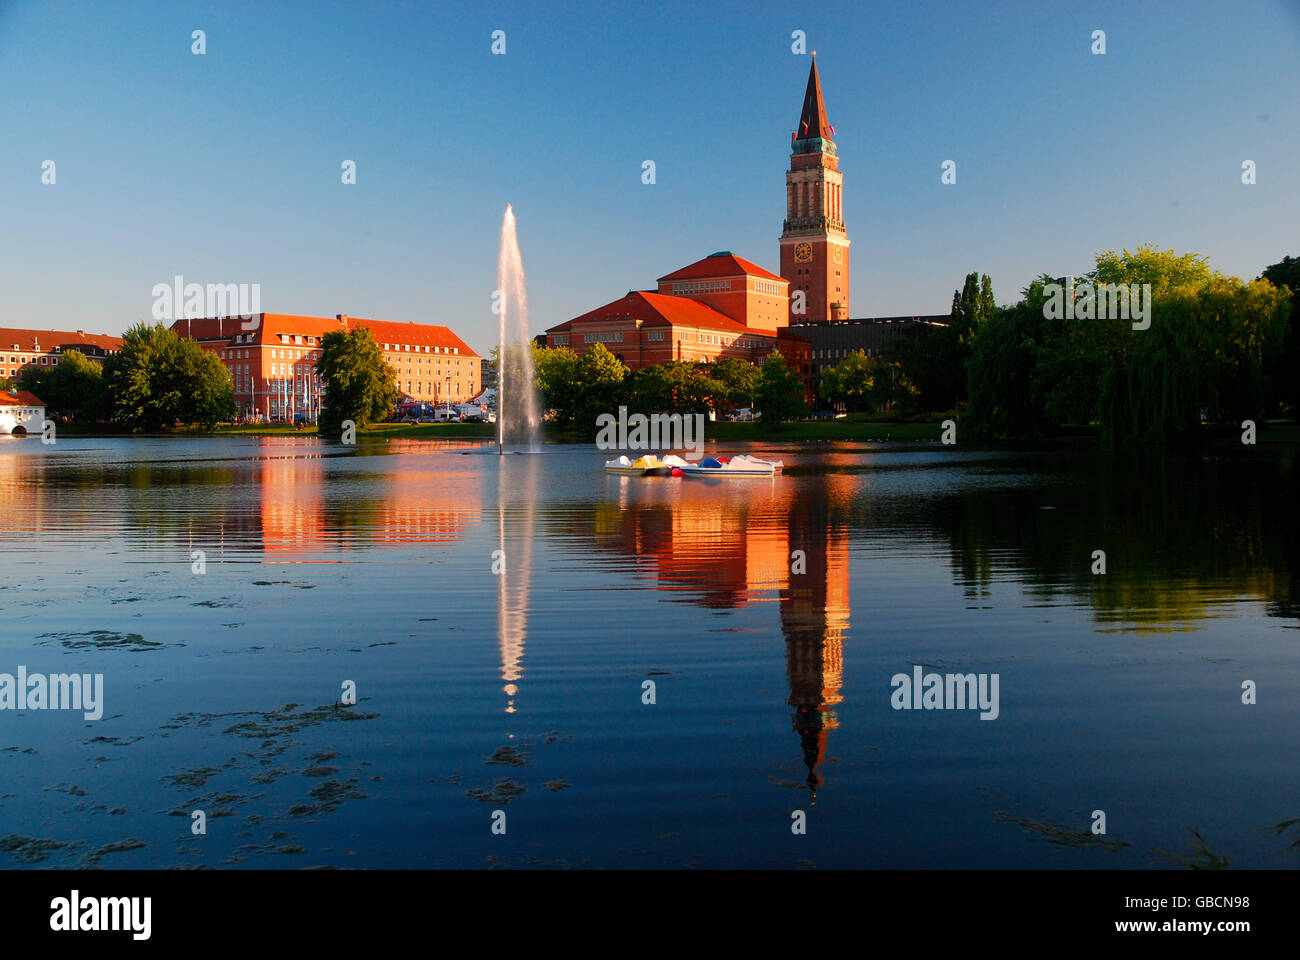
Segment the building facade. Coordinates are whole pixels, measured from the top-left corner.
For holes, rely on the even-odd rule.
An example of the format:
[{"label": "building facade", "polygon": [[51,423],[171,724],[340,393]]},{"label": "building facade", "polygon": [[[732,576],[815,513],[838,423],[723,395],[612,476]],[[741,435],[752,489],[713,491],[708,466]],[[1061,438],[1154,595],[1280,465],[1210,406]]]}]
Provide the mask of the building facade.
[{"label": "building facade", "polygon": [[236,407],[242,417],[287,419],[301,414],[314,421],[319,414],[324,385],[316,370],[324,335],[332,331],[347,331],[360,327],[368,328],[394,372],[405,401],[464,403],[481,391],[481,358],[446,326],[380,321],[337,315],[332,318],[262,313],[245,320],[235,317],[178,320],[171,328],[219,356],[232,376]]},{"label": "building facade", "polygon": [[855,352],[862,351],[868,356],[880,355],[894,342],[901,338],[924,339],[936,325],[946,325],[949,319],[947,315],[928,315],[924,316],[871,318],[854,319],[832,323],[808,323],[791,325],[790,334],[807,342],[812,375],[819,386],[824,372]]},{"label": "building facade", "polygon": [[626,296],[547,330],[547,346],[570,348],[581,356],[599,342],[632,369],[674,360],[700,362],[731,356],[757,363],[777,348],[778,332],[784,325],[784,301],[788,284],[781,278],[726,250],[709,256],[660,278],[657,291],[630,291]]},{"label": "building facade", "polygon": [[45,405],[40,399],[30,392],[13,389],[0,391],[0,434],[7,435],[42,434],[45,417]]},{"label": "building facade", "polygon": [[28,366],[49,367],[58,366],[63,352],[77,350],[89,358],[102,362],[107,357],[119,351],[123,344],[122,338],[104,335],[87,334],[83,331],[61,331],[0,327],[0,381],[15,381]]}]

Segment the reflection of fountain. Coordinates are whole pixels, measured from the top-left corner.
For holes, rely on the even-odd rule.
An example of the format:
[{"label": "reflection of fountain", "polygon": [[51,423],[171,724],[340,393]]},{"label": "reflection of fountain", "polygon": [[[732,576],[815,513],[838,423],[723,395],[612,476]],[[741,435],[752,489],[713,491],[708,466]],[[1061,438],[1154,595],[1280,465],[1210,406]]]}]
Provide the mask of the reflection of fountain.
[{"label": "reflection of fountain", "polygon": [[[515,698],[518,693],[517,683],[523,676],[522,662],[527,632],[532,545],[537,494],[538,461],[532,457],[517,458],[501,459],[498,477],[498,611],[498,640],[504,693],[508,697],[505,713],[515,713]],[[507,537],[507,491],[515,495],[510,521],[511,535]]]},{"label": "reflection of fountain", "polygon": [[497,290],[494,306],[499,316],[499,342],[497,362],[497,417],[499,453],[503,453],[505,444],[523,445],[534,452],[538,447],[540,428],[540,404],[535,383],[528,326],[526,284],[512,207],[508,204],[503,219],[498,263]]}]

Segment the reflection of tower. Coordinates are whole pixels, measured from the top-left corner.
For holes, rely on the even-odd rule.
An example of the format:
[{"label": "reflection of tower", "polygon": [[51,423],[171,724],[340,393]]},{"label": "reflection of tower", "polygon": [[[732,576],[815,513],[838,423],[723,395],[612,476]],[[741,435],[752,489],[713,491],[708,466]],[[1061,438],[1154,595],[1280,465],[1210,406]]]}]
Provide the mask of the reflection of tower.
[{"label": "reflection of tower", "polygon": [[[505,713],[515,713],[515,698],[518,692],[517,682],[523,677],[522,661],[526,636],[532,547],[537,489],[538,459],[533,456],[499,457],[498,489],[499,553],[494,559],[494,568],[498,573],[498,640],[504,693],[508,698]],[[508,490],[516,496],[508,511],[506,502]]]},{"label": "reflection of tower", "polygon": [[831,488],[840,477],[824,477],[820,481],[812,479],[791,507],[789,518],[790,552],[802,551],[802,557],[793,556],[789,587],[781,591],[781,622],[787,645],[787,674],[790,690],[789,705],[794,708],[792,724],[801,741],[813,802],[822,781],[817,769],[825,757],[828,732],[839,726],[833,707],[842,701],[842,643],[850,621],[848,525],[835,515],[835,491]]}]

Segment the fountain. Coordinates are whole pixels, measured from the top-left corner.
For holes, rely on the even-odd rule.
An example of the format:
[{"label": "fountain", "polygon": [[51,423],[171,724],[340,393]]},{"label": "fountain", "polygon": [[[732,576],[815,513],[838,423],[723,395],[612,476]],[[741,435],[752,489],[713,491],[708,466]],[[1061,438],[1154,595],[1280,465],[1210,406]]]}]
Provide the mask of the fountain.
[{"label": "fountain", "polygon": [[497,361],[497,406],[498,452],[503,455],[506,443],[525,447],[530,453],[539,451],[541,421],[540,402],[535,383],[528,323],[525,277],[517,237],[516,222],[512,207],[507,205],[502,224],[494,308],[499,314],[499,343]]}]

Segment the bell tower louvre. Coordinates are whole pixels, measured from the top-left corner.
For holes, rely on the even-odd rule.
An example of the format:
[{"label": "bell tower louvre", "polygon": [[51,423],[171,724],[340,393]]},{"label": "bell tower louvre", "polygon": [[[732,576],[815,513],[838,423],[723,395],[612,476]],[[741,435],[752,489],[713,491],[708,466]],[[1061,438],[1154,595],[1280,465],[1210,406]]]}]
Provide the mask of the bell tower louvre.
[{"label": "bell tower louvre", "polygon": [[790,282],[789,323],[828,323],[846,320],[849,314],[849,245],[842,216],[842,181],[835,142],[829,138],[836,132],[828,122],[814,52],[800,119],[792,138],[791,162],[786,178],[786,216],[780,242],[780,274]]}]

